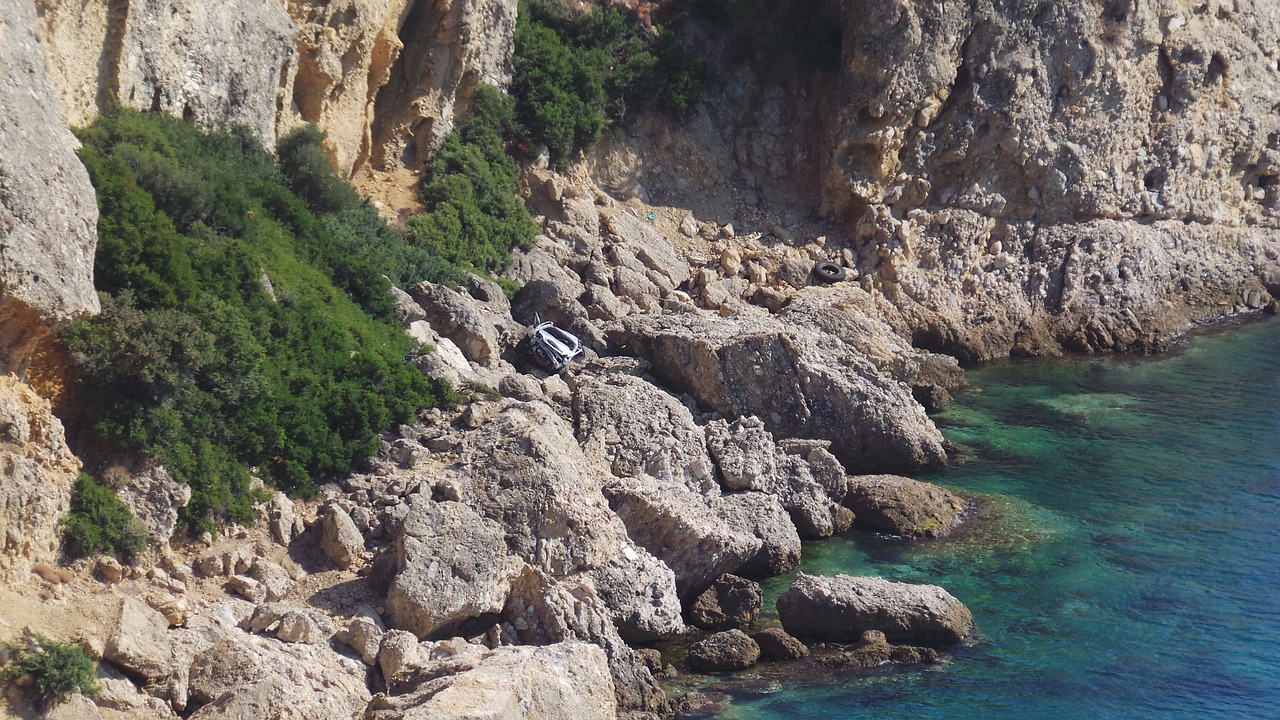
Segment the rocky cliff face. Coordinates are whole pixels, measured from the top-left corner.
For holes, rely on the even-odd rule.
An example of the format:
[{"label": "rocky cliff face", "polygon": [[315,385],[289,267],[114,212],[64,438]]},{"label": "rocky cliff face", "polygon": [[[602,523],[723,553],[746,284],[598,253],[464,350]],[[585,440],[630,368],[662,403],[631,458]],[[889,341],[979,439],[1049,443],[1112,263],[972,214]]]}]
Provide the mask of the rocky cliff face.
[{"label": "rocky cliff face", "polygon": [[58,545],[58,521],[68,508],[70,487],[80,465],[65,445],[61,423],[51,413],[48,401],[38,397],[22,379],[40,342],[73,319],[99,310],[92,278],[98,212],[87,174],[73,153],[74,137],[57,122],[57,93],[47,75],[35,34],[35,14],[28,2],[5,0],[0,5],[0,104],[6,115],[0,126],[0,528],[0,577],[23,581],[33,562],[54,560]]},{"label": "rocky cliff face", "polygon": [[465,111],[476,84],[506,84],[515,22],[515,0],[344,0],[337,2],[237,0],[212,7],[190,1],[94,0],[78,3],[38,0],[38,30],[49,70],[60,91],[62,120],[71,125],[85,124],[114,99],[131,107],[164,111],[206,124],[228,121],[246,124],[269,146],[281,132],[303,122],[315,123],[328,133],[328,148],[339,168],[350,173],[370,165],[379,171],[418,166],[451,128],[456,109]]},{"label": "rocky cliff face", "polygon": [[855,223],[859,260],[908,318],[904,324],[922,340],[975,357],[1069,349],[1146,349],[1159,346],[1194,317],[1258,307],[1270,301],[1262,284],[1276,260],[1277,153],[1280,124],[1272,114],[1280,13],[1272,3],[1118,0],[1102,3],[940,3],[867,0],[847,4],[839,112],[829,121],[822,210]]}]

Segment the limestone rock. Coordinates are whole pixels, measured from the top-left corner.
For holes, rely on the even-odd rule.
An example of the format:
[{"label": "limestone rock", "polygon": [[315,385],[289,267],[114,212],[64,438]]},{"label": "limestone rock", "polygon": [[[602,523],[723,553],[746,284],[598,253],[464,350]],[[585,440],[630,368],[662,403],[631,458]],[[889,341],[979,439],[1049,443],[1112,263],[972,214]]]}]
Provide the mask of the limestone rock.
[{"label": "limestone rock", "polygon": [[162,111],[210,126],[226,121],[247,124],[267,148],[274,147],[278,100],[281,82],[295,63],[296,28],[281,5],[259,0],[231,0],[213,7],[191,0],[131,0],[123,29],[118,65],[114,68],[119,102],[139,109]]},{"label": "limestone rock", "polygon": [[727,494],[714,507],[715,512],[730,525],[751,533],[762,541],[760,549],[737,569],[738,573],[756,576],[771,576],[788,572],[799,565],[801,557],[801,540],[794,524],[776,496],[755,492]]},{"label": "limestone rock", "polygon": [[[98,312],[99,304],[93,285],[93,260],[97,239],[97,206],[88,175],[73,151],[79,145],[69,131],[54,119],[58,114],[58,93],[46,72],[46,64],[35,37],[36,13],[32,3],[21,0],[5,0],[0,6],[0,30],[5,36],[0,48],[0,105],[6,110],[0,129],[0,231],[0,372],[23,372],[39,342],[74,319]],[[43,543],[45,538],[32,538],[32,543]]]},{"label": "limestone rock", "polygon": [[424,670],[421,679],[410,678],[407,684],[412,690],[396,696],[378,695],[369,705],[364,716],[366,720],[442,720],[448,718],[483,718],[494,720],[614,720],[618,713],[605,653],[597,646],[585,643],[568,642],[542,647],[519,646],[498,648],[479,657],[445,662]]},{"label": "limestone rock", "polygon": [[606,486],[605,493],[613,510],[626,526],[632,539],[651,552],[675,572],[675,585],[682,599],[692,600],[722,574],[733,572],[758,552],[762,544],[760,539],[728,524],[703,502],[701,497],[680,486],[641,475],[637,477],[617,479]]},{"label": "limestone rock", "polygon": [[121,603],[114,628],[105,646],[103,658],[131,676],[151,682],[168,677],[173,668],[173,654],[167,632],[169,625],[165,617],[145,604],[126,597]]},{"label": "limestone rock", "polygon": [[610,509],[601,491],[606,477],[587,460],[574,438],[573,428],[546,404],[536,403],[508,403],[493,421],[466,435],[462,458],[455,471],[461,501],[502,527],[508,552],[551,575],[559,577],[585,571],[590,577],[626,640],[653,639],[678,632],[683,627],[672,570],[629,539],[626,526]]},{"label": "limestone rock", "polygon": [[569,641],[584,641],[598,645],[605,650],[614,682],[618,709],[628,711],[660,711],[665,701],[665,693],[636,652],[624,643],[614,626],[607,609],[597,595],[591,581],[582,575],[557,580],[534,568],[527,566],[515,581],[502,617],[514,627],[521,644],[546,645]]},{"label": "limestone rock", "polygon": [[832,440],[831,452],[848,467],[922,469],[945,464],[941,435],[906,388],[891,380],[838,340],[814,331],[787,325],[771,318],[743,316],[725,319],[690,314],[658,317],[629,316],[612,339],[653,363],[654,373],[676,390],[689,393],[706,408],[735,416],[756,415],[774,435]]},{"label": "limestone rock", "polygon": [[39,716],[44,720],[101,720],[102,715],[94,701],[76,692],[60,700]]},{"label": "limestone rock", "polygon": [[297,535],[301,534],[304,528],[302,521],[296,514],[292,500],[282,492],[277,491],[272,496],[266,513],[268,526],[274,539],[282,545],[288,546]]},{"label": "limestone rock", "polygon": [[339,568],[345,569],[359,561],[364,551],[364,538],[349,515],[339,505],[331,504],[325,512],[321,521],[321,549]]},{"label": "limestone rock", "polygon": [[966,505],[960,497],[940,486],[892,475],[852,476],[849,492],[844,503],[855,512],[857,525],[872,530],[907,537],[943,537],[960,521]]},{"label": "limestone rock", "polygon": [[383,634],[377,657],[377,664],[385,679],[389,684],[400,681],[403,675],[417,667],[421,661],[421,652],[417,636],[412,632],[401,630],[389,630]]},{"label": "limestone rock", "polygon": [[801,641],[790,635],[780,628],[768,628],[750,636],[758,643],[762,660],[792,660],[807,657],[810,653],[809,648]]},{"label": "limestone rock", "polygon": [[875,667],[889,662],[911,664],[932,664],[940,662],[938,652],[933,648],[902,645],[891,645],[883,632],[876,630],[868,630],[863,633],[860,641],[853,646],[831,654],[825,654],[817,660],[824,665],[843,668],[862,668]]},{"label": "limestone rock", "polygon": [[759,583],[729,574],[721,576],[695,600],[689,610],[689,617],[692,624],[704,630],[715,632],[733,629],[745,630],[758,618],[763,604],[762,592]]},{"label": "limestone rock", "polygon": [[118,497],[147,525],[150,543],[165,545],[173,535],[178,521],[179,510],[187,505],[191,498],[191,488],[174,480],[163,466],[157,466],[132,475],[128,483],[117,492]]},{"label": "limestone rock", "polygon": [[629,375],[606,375],[581,379],[575,388],[574,411],[578,438],[588,458],[610,469],[616,476],[625,477],[643,473],[685,486],[697,493],[714,496],[720,494],[712,474],[703,431],[695,422],[690,411],[673,397],[642,378]]},{"label": "limestone rock", "polygon": [[503,528],[492,521],[479,516],[467,506],[457,502],[432,502],[424,498],[412,503],[395,537],[391,552],[396,574],[387,592],[386,606],[392,626],[426,637],[439,632],[450,632],[461,622],[484,614],[502,611],[512,580],[520,570],[520,562],[505,551]]},{"label": "limestone rock", "polygon": [[800,573],[792,585],[777,601],[778,617],[789,634],[839,642],[858,641],[865,630],[880,630],[892,642],[913,642],[932,645],[958,642],[966,637],[973,628],[972,615],[966,607],[940,587],[891,582],[879,578],[846,576],[820,577]]},{"label": "limestone rock", "polygon": [[498,310],[470,296],[443,286],[425,282],[410,289],[409,293],[422,309],[427,321],[436,332],[454,342],[468,360],[490,368],[496,365],[507,342],[507,336],[514,332],[509,313]]},{"label": "limestone rock", "polygon": [[374,665],[377,661],[379,651],[385,629],[375,617],[358,616],[351,619],[345,629],[339,633],[337,639],[352,648],[367,665]]},{"label": "limestone rock", "polygon": [[32,565],[56,561],[61,538],[59,519],[69,511],[71,491],[80,465],[66,444],[61,423],[51,412],[50,404],[12,374],[0,375],[0,469],[0,527],[4,528],[0,541],[0,576],[19,583],[27,582]]},{"label": "limestone rock", "polygon": [[681,285],[689,279],[690,275],[688,262],[679,256],[670,243],[647,224],[639,218],[626,212],[616,212],[609,215],[606,221],[606,227],[615,238],[618,244],[643,263],[644,267],[657,273],[668,280],[673,287]]},{"label": "limestone rock", "polygon": [[740,630],[736,629],[717,633],[691,646],[688,655],[689,666],[695,670],[713,672],[741,670],[753,665],[760,658],[760,649],[756,642]]}]

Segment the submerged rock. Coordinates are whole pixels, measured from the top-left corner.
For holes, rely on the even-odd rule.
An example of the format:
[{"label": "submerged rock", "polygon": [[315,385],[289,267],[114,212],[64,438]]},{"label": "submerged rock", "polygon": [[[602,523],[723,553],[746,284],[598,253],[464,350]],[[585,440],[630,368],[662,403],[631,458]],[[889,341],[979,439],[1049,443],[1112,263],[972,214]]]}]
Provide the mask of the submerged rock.
[{"label": "submerged rock", "polygon": [[892,582],[873,577],[854,577],[843,575],[820,577],[800,573],[790,588],[777,599],[777,611],[784,628],[793,635],[837,642],[859,641],[866,630],[881,630],[889,641],[935,645],[958,642],[973,630],[972,614],[964,605],[939,586]]},{"label": "submerged rock", "polygon": [[768,628],[750,636],[757,642],[761,652],[761,659],[768,660],[793,660],[808,656],[811,652],[806,645],[780,628]]},{"label": "submerged rock", "polygon": [[865,631],[859,643],[836,652],[823,654],[817,658],[818,662],[828,666],[847,668],[868,668],[888,663],[919,664],[934,664],[939,662],[939,654],[934,648],[903,645],[892,645],[888,642],[884,633],[876,630]]}]

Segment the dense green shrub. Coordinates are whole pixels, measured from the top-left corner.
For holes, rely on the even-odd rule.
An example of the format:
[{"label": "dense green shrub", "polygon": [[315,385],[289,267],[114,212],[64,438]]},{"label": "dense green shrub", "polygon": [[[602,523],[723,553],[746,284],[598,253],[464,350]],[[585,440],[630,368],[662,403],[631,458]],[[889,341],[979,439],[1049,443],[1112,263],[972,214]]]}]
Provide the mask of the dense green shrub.
[{"label": "dense green shrub", "polygon": [[472,115],[461,120],[433,156],[428,166],[421,193],[427,212],[410,219],[407,224],[408,235],[417,246],[457,266],[471,266],[482,271],[493,271],[506,267],[513,247],[531,247],[538,230],[518,197],[520,170],[515,160],[505,151],[505,141],[514,126],[513,101],[486,85],[476,91]]},{"label": "dense green shrub", "polygon": [[656,108],[684,117],[694,110],[702,82],[702,63],[684,50],[673,33],[661,28],[655,36],[644,29],[637,19],[614,7],[594,8],[590,13],[565,16],[550,2],[522,2],[516,28],[511,94],[516,98],[516,116],[530,145],[547,147],[552,163],[562,165],[573,151],[586,148],[597,140],[607,121],[621,121],[630,109]]},{"label": "dense green shrub", "polygon": [[221,517],[242,522],[251,518],[250,467],[257,467],[280,488],[304,494],[314,491],[316,480],[337,473],[376,449],[376,433],[394,423],[407,422],[438,398],[430,382],[405,360],[415,345],[395,324],[375,319],[392,315],[387,281],[415,282],[425,275],[460,277],[458,269],[386,226],[366,203],[353,201],[319,163],[317,134],[303,133],[286,143],[289,177],[247,132],[235,129],[206,133],[173,118],[117,109],[80,132],[82,158],[97,189],[100,207],[99,249],[94,263],[104,311],[94,319],[74,324],[63,336],[80,370],[95,439],[84,445],[101,448],[102,461],[121,451],[156,459],[194,490],[182,520],[193,530]]},{"label": "dense green shrub", "polygon": [[116,495],[111,489],[97,483],[87,474],[81,473],[74,484],[70,511],[62,520],[64,548],[69,557],[78,558],[100,553],[110,553],[131,564],[145,547],[148,531],[145,525]]},{"label": "dense green shrub", "polygon": [[28,675],[32,678],[31,689],[40,703],[47,705],[76,692],[91,698],[97,694],[96,673],[94,664],[81,648],[75,645],[57,642],[34,633],[31,637],[38,647],[33,651],[21,645],[7,644],[11,654],[10,662],[0,671],[0,680],[11,682]]}]

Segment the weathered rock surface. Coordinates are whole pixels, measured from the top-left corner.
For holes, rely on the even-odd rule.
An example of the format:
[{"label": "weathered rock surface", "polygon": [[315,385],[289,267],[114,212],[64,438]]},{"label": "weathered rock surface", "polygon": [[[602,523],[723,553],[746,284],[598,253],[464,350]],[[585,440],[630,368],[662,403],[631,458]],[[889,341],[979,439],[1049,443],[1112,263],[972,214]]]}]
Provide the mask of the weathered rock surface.
[{"label": "weathered rock surface", "polygon": [[582,572],[590,576],[623,635],[629,640],[652,639],[673,634],[683,628],[673,572],[647,551],[632,542],[622,521],[610,510],[602,491],[607,476],[588,461],[574,438],[572,427],[544,403],[508,403],[494,419],[466,436],[462,462],[453,470],[460,501],[503,528],[507,552],[556,577]]},{"label": "weathered rock surface", "polygon": [[738,568],[737,573],[758,576],[776,575],[790,571],[800,564],[802,546],[800,537],[792,520],[775,496],[754,492],[726,494],[714,507],[715,512],[731,526],[750,533],[761,540],[760,549]]},{"label": "weathered rock surface", "polygon": [[77,142],[68,130],[57,122],[58,93],[46,72],[46,65],[35,36],[36,16],[33,5],[25,0],[5,0],[0,7],[0,96],[6,122],[0,123],[0,251],[0,372],[23,373],[39,342],[74,319],[98,312],[99,304],[93,285],[93,260],[97,239],[97,207],[89,176],[74,154]]},{"label": "weathered rock surface", "polygon": [[888,642],[884,633],[877,630],[868,630],[863,633],[860,641],[852,646],[830,653],[825,653],[816,659],[824,665],[843,668],[864,668],[875,667],[886,663],[923,664],[932,664],[940,662],[938,652],[934,648],[903,645],[892,645]]},{"label": "weathered rock surface", "polygon": [[831,450],[847,467],[920,469],[939,466],[946,462],[940,434],[907,389],[891,380],[840,341],[811,330],[792,327],[766,317],[713,318],[699,313],[669,316],[631,316],[623,320],[614,340],[652,363],[654,372],[674,389],[694,396],[704,407],[733,416],[758,416],[774,435],[832,440]]},{"label": "weathered rock surface", "polygon": [[614,720],[618,714],[605,651],[595,645],[573,641],[541,647],[520,646],[499,648],[479,656],[447,661],[424,668],[419,676],[407,679],[405,686],[413,689],[391,696],[380,694],[371,701],[363,717],[367,720],[459,720],[475,718],[490,720]]},{"label": "weathered rock surface", "polygon": [[471,296],[444,286],[425,282],[410,289],[409,293],[421,308],[432,328],[442,336],[452,340],[468,360],[489,367],[496,365],[504,348],[515,344],[514,335],[519,330],[511,320],[505,299],[496,307]]},{"label": "weathered rock surface", "polygon": [[591,582],[583,575],[557,580],[534,568],[526,566],[520,576],[515,580],[502,617],[514,627],[521,644],[546,645],[569,641],[592,642],[605,650],[614,682],[617,705],[620,710],[637,711],[660,711],[665,703],[665,693],[641,658],[622,640],[614,626],[607,609],[597,595]]},{"label": "weathered rock surface", "polygon": [[432,502],[424,498],[412,503],[391,548],[396,574],[387,592],[386,607],[392,625],[424,637],[451,631],[458,623],[484,614],[500,612],[506,603],[511,581],[520,572],[521,562],[506,552],[503,528],[458,502]]},{"label": "weathered rock surface", "polygon": [[966,505],[960,497],[942,487],[895,475],[851,476],[849,492],[844,502],[855,513],[857,526],[867,529],[907,537],[941,537],[947,535],[960,520]]},{"label": "weathered rock surface", "polygon": [[39,562],[51,563],[56,560],[61,539],[60,518],[69,511],[71,490],[80,465],[67,446],[61,422],[51,413],[50,404],[12,374],[0,375],[0,527],[4,528],[0,541],[0,578],[19,583],[27,582],[32,565]]},{"label": "weathered rock surface", "polygon": [[689,409],[672,396],[642,378],[630,375],[608,375],[583,378],[577,383],[574,396],[574,411],[578,438],[590,460],[610,469],[619,478],[644,473],[665,481],[685,485],[696,493],[713,496],[720,494],[712,473],[703,429],[696,424]]},{"label": "weathered rock surface", "polygon": [[623,521],[632,540],[651,552],[675,572],[675,585],[682,599],[692,600],[722,574],[733,572],[759,552],[762,542],[759,538],[732,526],[707,505],[702,497],[677,484],[642,475],[637,477],[616,479],[605,487],[604,492],[614,513]]},{"label": "weathered rock surface", "polygon": [[740,630],[736,629],[717,633],[691,646],[688,655],[689,666],[695,670],[712,672],[741,670],[754,664],[760,658],[760,649],[755,641]]},{"label": "weathered rock surface", "polygon": [[133,474],[127,483],[117,492],[117,496],[146,524],[150,542],[160,545],[167,544],[177,526],[179,510],[187,505],[191,498],[191,488],[174,480],[162,465]]},{"label": "weathered rock surface", "polygon": [[359,561],[364,550],[364,538],[348,513],[336,504],[332,504],[325,511],[321,520],[321,530],[320,545],[325,554],[341,569],[345,569]]},{"label": "weathered rock surface", "polygon": [[759,583],[730,574],[721,576],[695,600],[689,610],[689,619],[692,624],[704,630],[716,632],[734,629],[745,630],[758,618],[763,604],[762,592]]},{"label": "weathered rock surface", "polygon": [[793,660],[808,656],[810,651],[806,645],[780,628],[768,628],[750,636],[760,646],[761,660]]},{"label": "weathered rock surface", "polygon": [[857,642],[866,630],[879,630],[892,642],[917,643],[932,645],[958,642],[968,635],[973,627],[972,615],[966,607],[940,587],[892,582],[878,578],[845,576],[821,577],[800,573],[792,585],[777,601],[778,616],[787,632],[794,635],[838,642]]},{"label": "weathered rock surface", "polygon": [[[1271,112],[1275,64],[1254,49],[1280,40],[1280,11],[1271,3],[1251,1],[1221,7],[1148,0],[1115,4],[1064,3],[1035,18],[994,2],[968,6],[866,0],[844,5],[845,38],[836,113],[829,115],[823,185],[824,210],[860,222],[859,260],[875,276],[869,281],[902,309],[899,329],[935,348],[947,348],[971,358],[1065,349],[1157,350],[1192,319],[1266,302],[1259,279],[1276,259],[1277,194],[1272,187],[1280,123]],[[1092,38],[1086,43],[1063,42],[1066,37]]]},{"label": "weathered rock surface", "polygon": [[168,677],[173,667],[173,652],[167,632],[169,626],[164,616],[145,604],[126,597],[121,603],[114,628],[106,644],[103,659],[118,667],[131,676],[148,681],[153,681]]}]

